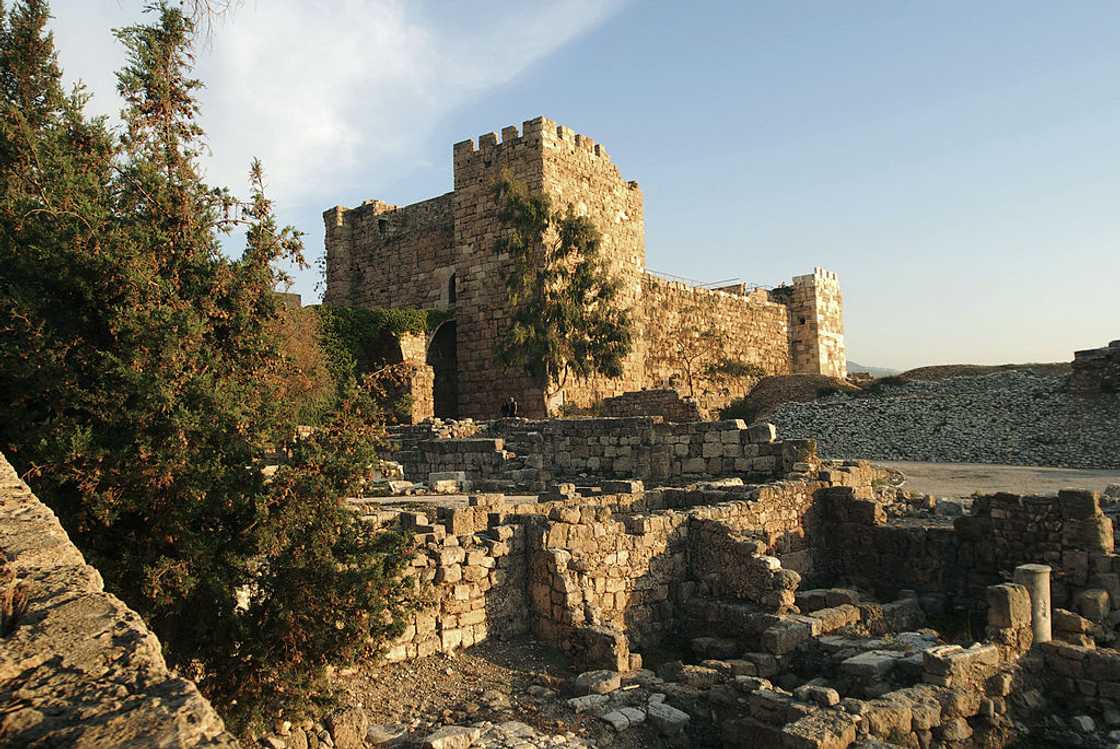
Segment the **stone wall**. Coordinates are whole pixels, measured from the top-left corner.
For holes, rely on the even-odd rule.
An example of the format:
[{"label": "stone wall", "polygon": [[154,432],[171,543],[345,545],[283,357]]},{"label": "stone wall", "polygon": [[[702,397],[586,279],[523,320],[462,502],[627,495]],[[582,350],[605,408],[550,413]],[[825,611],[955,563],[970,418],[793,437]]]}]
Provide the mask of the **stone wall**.
[{"label": "stone wall", "polygon": [[782,476],[802,464],[806,470],[817,461],[813,440],[777,441],[770,425],[746,426],[742,420],[710,422],[666,423],[659,417],[533,420],[515,419],[491,421],[484,436],[463,439],[395,440],[396,449],[389,457],[403,464],[407,479],[423,482],[431,471],[464,471],[470,480],[496,477],[506,471],[530,467],[537,479],[546,481],[583,474],[603,478],[661,480],[709,476],[744,475],[765,479]]},{"label": "stone wall", "polygon": [[[871,469],[866,465],[826,466],[822,471],[760,486],[740,485],[645,490],[640,482],[607,482],[608,493],[510,505],[501,495],[472,495],[467,507],[441,507],[428,514],[397,510],[378,510],[369,519],[413,533],[421,549],[410,570],[427,604],[411,619],[405,635],[389,649],[389,660],[403,660],[464,647],[487,637],[502,637],[532,631],[537,637],[569,651],[586,664],[628,668],[630,647],[655,647],[683,624],[685,607],[693,591],[715,574],[734,575],[752,565],[761,567],[737,583],[760,606],[770,601],[763,590],[779,581],[789,593],[764,611],[775,611],[792,604],[792,592],[802,575],[813,577],[813,536],[820,531],[814,498],[818,489],[834,482],[854,484],[869,492]],[[734,549],[712,538],[714,531],[751,536],[754,543]]]},{"label": "stone wall", "polygon": [[1072,366],[1071,388],[1076,394],[1087,395],[1120,393],[1120,340],[1114,340],[1106,347],[1075,352],[1075,356]]},{"label": "stone wall", "polygon": [[1066,490],[1055,496],[1039,497],[999,494],[975,498],[971,515],[958,518],[951,525],[910,522],[888,523],[881,507],[872,500],[860,498],[848,488],[831,488],[821,493],[831,532],[823,537],[827,545],[821,551],[833,579],[871,590],[881,597],[892,597],[905,588],[923,595],[941,595],[971,608],[985,607],[984,590],[1021,564],[1038,563],[1053,567],[1052,596],[1055,607],[1076,607],[1077,595],[1087,590],[1106,592],[1106,613],[1117,606],[1111,602],[1120,589],[1120,557],[1115,554],[1112,521],[1100,511],[1099,497],[1093,492]]},{"label": "stone wall", "polygon": [[[680,380],[680,368],[653,339],[685,316],[697,298],[714,302],[710,322],[720,331],[726,355],[758,364],[769,374],[791,372],[789,314],[784,306],[768,300],[763,290],[746,294],[743,285],[714,291],[668,282],[645,273],[643,201],[637,182],[625,181],[601,144],[541,116],[513,126],[453,145],[454,192],[403,208],[373,199],[352,210],[337,206],[324,213],[327,259],[326,304],[363,306],[455,307],[458,415],[475,418],[495,417],[508,396],[517,397],[524,415],[534,417],[557,413],[562,408],[587,408],[607,397]],[[619,378],[599,378],[548,388],[498,364],[495,346],[508,327],[509,305],[501,271],[507,261],[493,251],[501,230],[495,185],[509,178],[551,198],[555,211],[570,208],[593,221],[602,234],[601,254],[622,287],[620,304],[632,311],[636,339]],[[799,281],[797,301],[812,319],[799,333],[806,371],[843,369],[843,345],[839,290],[835,275],[819,270],[807,287]],[[708,408],[725,404],[738,392],[716,396]]]},{"label": "stone wall", "polygon": [[338,306],[440,308],[449,306],[449,281],[454,268],[452,196],[450,193],[402,208],[377,200],[367,201],[353,210],[338,206],[324,212],[327,252],[325,304]]},{"label": "stone wall", "polygon": [[463,472],[470,481],[501,476],[509,457],[504,449],[504,441],[500,438],[478,437],[455,439],[433,439],[417,441],[411,448],[394,452],[391,457],[403,466],[405,478],[420,482],[426,482],[431,472]]},{"label": "stone wall", "polygon": [[471,498],[471,507],[445,514],[430,526],[425,516],[414,514],[404,516],[404,528],[415,533],[420,546],[409,573],[416,582],[424,606],[410,617],[403,635],[388,647],[386,657],[391,663],[471,646],[491,636],[500,638],[528,632],[530,626],[526,595],[527,587],[527,540],[530,528],[528,524],[490,524],[488,519],[495,500],[483,496]]},{"label": "stone wall", "polygon": [[1120,709],[1120,650],[1105,648],[1092,648],[1056,640],[1041,644],[1046,680],[1051,688],[1068,700],[1068,708],[1100,712]]},{"label": "stone wall", "polygon": [[171,675],[162,656],[160,644],[138,615],[104,590],[101,578],[71,543],[54,514],[34,496],[0,454],[0,550],[29,591],[28,608],[9,635],[0,642],[0,744],[7,746],[60,746],[89,748],[115,746],[237,747],[235,739],[225,731],[222,721],[191,681]]},{"label": "stone wall", "polygon": [[[643,336],[647,343],[644,378],[647,387],[671,387],[688,394],[683,355],[700,356],[692,365],[698,368],[733,361],[758,365],[766,375],[788,374],[791,370],[787,306],[770,301],[766,290],[758,289],[746,295],[694,287],[644,273],[640,303]],[[748,380],[732,381],[729,388],[705,388],[703,380],[697,376],[692,393],[704,411],[713,412],[744,395],[753,382]],[[700,335],[715,332],[718,344],[714,349],[702,343]],[[682,337],[690,342],[680,344]]]},{"label": "stone wall", "polygon": [[631,392],[605,399],[601,403],[602,415],[608,417],[659,416],[670,422],[693,421],[700,420],[702,415],[696,402],[682,397],[676,390],[669,388],[661,388]]}]

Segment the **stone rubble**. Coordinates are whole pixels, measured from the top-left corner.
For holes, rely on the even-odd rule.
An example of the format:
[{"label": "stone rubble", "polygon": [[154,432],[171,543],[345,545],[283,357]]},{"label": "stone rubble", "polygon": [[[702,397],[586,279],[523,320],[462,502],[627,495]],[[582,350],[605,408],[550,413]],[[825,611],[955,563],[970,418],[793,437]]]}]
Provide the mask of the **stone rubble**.
[{"label": "stone rubble", "polygon": [[835,394],[809,403],[785,403],[769,416],[785,438],[814,437],[822,457],[914,461],[1011,464],[1081,468],[1120,468],[1120,393],[1085,399],[1069,392],[1068,378],[1036,375],[1026,371],[1014,370],[981,376],[948,378],[940,381],[908,381],[900,385],[882,387],[880,394]]}]

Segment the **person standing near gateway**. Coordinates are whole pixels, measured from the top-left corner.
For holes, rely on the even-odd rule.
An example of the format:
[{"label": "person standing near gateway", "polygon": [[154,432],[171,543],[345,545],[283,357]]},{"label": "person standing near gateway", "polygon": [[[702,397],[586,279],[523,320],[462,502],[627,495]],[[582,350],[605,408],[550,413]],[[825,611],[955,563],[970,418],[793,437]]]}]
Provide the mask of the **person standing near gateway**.
[{"label": "person standing near gateway", "polygon": [[512,418],[516,418],[518,413],[518,404],[514,397],[510,396],[507,402],[502,405],[501,409],[503,417]]}]

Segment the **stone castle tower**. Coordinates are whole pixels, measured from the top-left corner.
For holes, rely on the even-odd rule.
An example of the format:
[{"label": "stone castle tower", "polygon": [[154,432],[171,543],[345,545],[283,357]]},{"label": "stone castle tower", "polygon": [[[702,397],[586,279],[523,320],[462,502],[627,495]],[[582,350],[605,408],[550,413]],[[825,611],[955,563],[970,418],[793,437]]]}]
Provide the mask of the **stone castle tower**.
[{"label": "stone castle tower", "polygon": [[[525,416],[542,416],[565,403],[583,407],[609,396],[672,383],[675,374],[673,362],[651,342],[674,315],[688,315],[691,300],[703,298],[715,324],[725,332],[727,354],[759,364],[769,373],[807,372],[846,375],[839,286],[835,274],[823,270],[795,279],[791,295],[777,303],[763,290],[748,291],[744,286],[714,291],[669,281],[646,272],[642,194],[636,182],[624,180],[604,148],[590,139],[542,117],[503,130],[453,145],[454,191],[402,208],[373,199],[354,209],[336,207],[326,211],[326,304],[371,307],[454,308],[454,317],[433,333],[427,359],[435,370],[435,407],[437,416],[494,417],[507,397],[517,397]],[[636,343],[620,378],[567,384],[549,404],[545,402],[546,388],[518,371],[506,371],[496,361],[496,345],[509,320],[501,269],[504,258],[493,251],[500,231],[494,185],[507,176],[549,195],[555,208],[570,206],[594,222],[602,234],[602,254],[624,286],[623,301],[631,310],[636,324]]]}]

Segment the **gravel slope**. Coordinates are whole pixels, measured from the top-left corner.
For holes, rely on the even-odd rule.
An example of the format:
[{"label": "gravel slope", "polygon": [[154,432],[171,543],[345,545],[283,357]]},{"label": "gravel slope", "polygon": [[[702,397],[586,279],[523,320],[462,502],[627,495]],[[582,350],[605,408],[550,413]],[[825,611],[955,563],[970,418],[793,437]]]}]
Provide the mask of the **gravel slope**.
[{"label": "gravel slope", "polygon": [[782,437],[814,437],[825,457],[938,462],[989,463],[1086,468],[1120,468],[1120,397],[1112,396],[1094,399],[1074,398],[1067,390],[1067,378],[1016,370],[978,376],[929,381],[915,381],[884,388],[877,394],[837,394],[809,403],[783,403],[770,416]]}]

